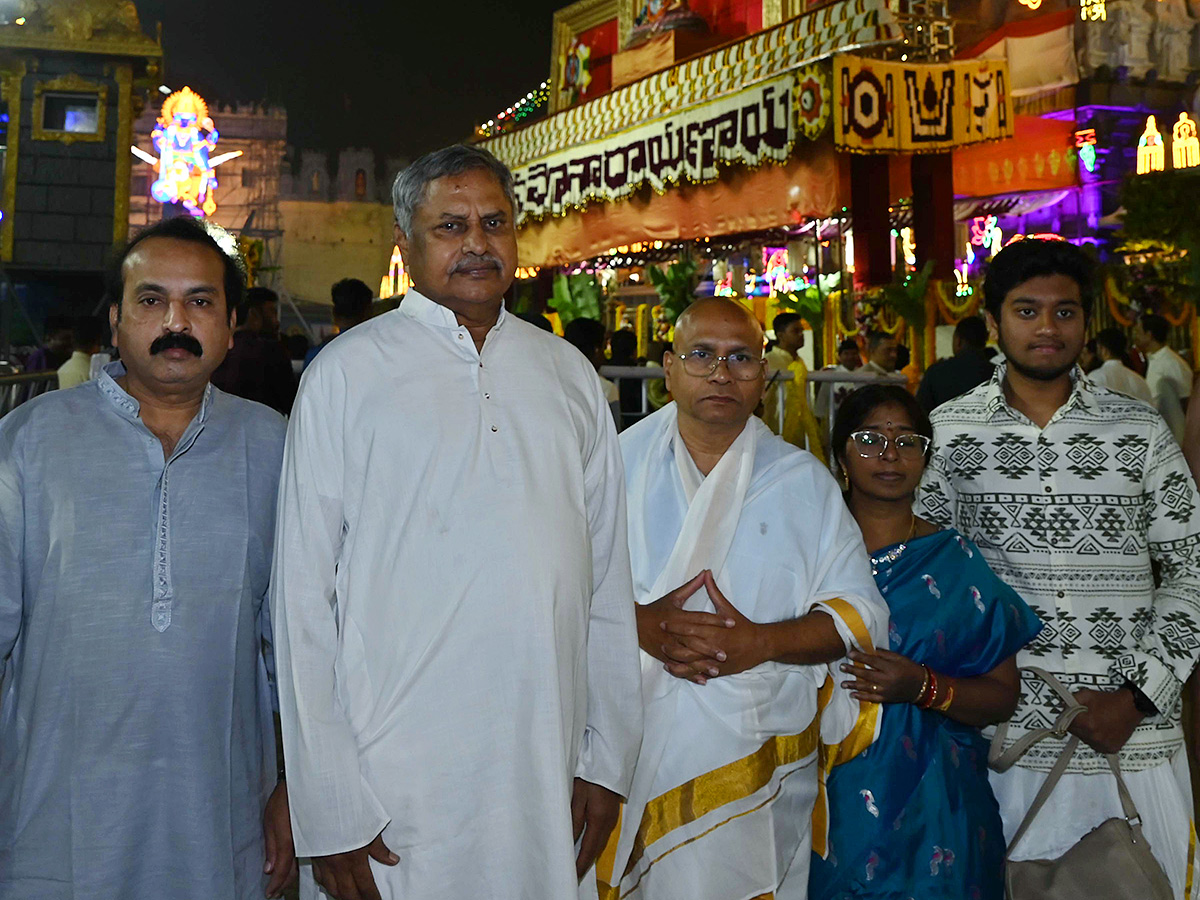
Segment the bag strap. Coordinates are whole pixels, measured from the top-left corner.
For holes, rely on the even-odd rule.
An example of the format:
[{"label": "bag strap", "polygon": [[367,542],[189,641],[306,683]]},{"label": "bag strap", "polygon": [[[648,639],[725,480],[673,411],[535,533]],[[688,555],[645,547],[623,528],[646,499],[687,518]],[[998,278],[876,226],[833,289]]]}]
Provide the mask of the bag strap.
[{"label": "bag strap", "polygon": [[1002,751],[1009,724],[1007,721],[998,726],[989,749],[988,763],[991,768],[1001,772],[1006,771],[1037,743],[1051,736],[1059,738],[1065,737],[1069,727],[1076,717],[1086,711],[1086,707],[1082,706],[1058,679],[1041,668],[1030,666],[1023,670],[1034,674],[1047,683],[1056,694],[1063,700],[1065,708],[1052,727],[1033,730],[1021,737],[1006,751]]},{"label": "bag strap", "polygon": [[1080,741],[1077,736],[1072,736],[1064,748],[1051,772],[1047,777],[1014,835],[1007,848],[1006,861],[1010,861],[1013,851],[1030,826],[1038,813],[1047,800],[1071,761]]},{"label": "bag strap", "polygon": [[[989,751],[989,764],[998,771],[1006,771],[1034,745],[1050,736],[1063,737],[1072,721],[1086,710],[1062,684],[1057,678],[1037,666],[1025,668],[1042,679],[1064,700],[1066,707],[1052,728],[1039,729],[1022,736],[1006,753],[1001,751],[1008,722],[998,727]],[[1065,772],[1081,741],[1073,734],[1064,747],[1058,759],[1042,785],[1007,848],[1006,859],[1010,858],[1013,851],[1030,826]],[[1144,842],[1140,816],[1121,773],[1118,754],[1106,754],[1106,759],[1116,781],[1119,799],[1124,817],[1130,827],[1136,842]]]}]

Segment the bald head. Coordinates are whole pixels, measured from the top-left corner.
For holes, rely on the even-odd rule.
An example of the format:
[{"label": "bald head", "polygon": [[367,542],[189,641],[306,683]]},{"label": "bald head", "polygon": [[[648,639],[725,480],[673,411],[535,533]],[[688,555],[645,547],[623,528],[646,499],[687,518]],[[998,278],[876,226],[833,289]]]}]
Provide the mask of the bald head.
[{"label": "bald head", "polygon": [[751,312],[742,304],[724,297],[709,297],[695,301],[682,312],[675,323],[674,345],[676,352],[684,352],[706,334],[715,330],[725,331],[733,327],[740,333],[744,328],[745,346],[749,348],[761,348],[763,344],[763,330]]},{"label": "bald head", "polygon": [[[694,302],[677,319],[674,338],[674,352],[665,354],[664,361],[667,385],[676,403],[681,428],[692,434],[738,435],[752,415],[764,391],[763,332],[754,316],[741,304],[724,298],[707,298]],[[693,372],[689,373],[685,357],[691,357]],[[735,378],[731,365],[740,373]]]}]

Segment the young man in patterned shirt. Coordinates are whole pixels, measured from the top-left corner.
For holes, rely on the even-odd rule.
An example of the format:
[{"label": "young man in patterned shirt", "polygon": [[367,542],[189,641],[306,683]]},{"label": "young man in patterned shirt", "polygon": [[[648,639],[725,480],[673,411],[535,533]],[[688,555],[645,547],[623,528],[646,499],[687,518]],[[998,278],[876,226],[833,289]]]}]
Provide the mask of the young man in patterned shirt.
[{"label": "young man in patterned shirt", "polygon": [[[1103,820],[1122,815],[1114,780],[1102,754],[1119,752],[1122,770],[1144,822],[1144,834],[1180,897],[1195,898],[1192,799],[1179,710],[1179,692],[1200,655],[1200,498],[1170,429],[1152,406],[1087,382],[1076,365],[1093,303],[1094,277],[1090,260],[1066,241],[1026,240],[1007,247],[993,260],[984,285],[985,306],[1006,359],[991,380],[934,411],[935,443],[916,509],[920,516],[956,528],[976,542],[995,571],[1021,594],[1046,624],[1038,638],[1018,656],[1019,665],[1041,667],[1058,677],[1087,709],[1070,728],[1083,742],[1054,793],[1014,852],[1014,859],[1057,858]],[[991,776],[1009,840],[1024,816],[1066,741],[1050,738],[1038,744],[1012,770]],[[1062,708],[1042,680],[1023,672],[1022,697],[1005,743],[1053,722]]]}]

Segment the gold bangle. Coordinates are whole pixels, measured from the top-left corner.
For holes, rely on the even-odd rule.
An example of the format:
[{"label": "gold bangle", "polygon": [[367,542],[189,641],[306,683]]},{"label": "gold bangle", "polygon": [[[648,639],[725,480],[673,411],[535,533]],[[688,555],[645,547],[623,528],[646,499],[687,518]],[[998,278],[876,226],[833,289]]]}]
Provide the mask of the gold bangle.
[{"label": "gold bangle", "polygon": [[923,682],[916,697],[911,703],[918,704],[922,701],[929,686],[929,668],[923,664],[921,664],[923,672]]},{"label": "gold bangle", "polygon": [[948,682],[946,697],[942,703],[935,707],[940,712],[945,712],[949,710],[954,698],[954,686]]}]

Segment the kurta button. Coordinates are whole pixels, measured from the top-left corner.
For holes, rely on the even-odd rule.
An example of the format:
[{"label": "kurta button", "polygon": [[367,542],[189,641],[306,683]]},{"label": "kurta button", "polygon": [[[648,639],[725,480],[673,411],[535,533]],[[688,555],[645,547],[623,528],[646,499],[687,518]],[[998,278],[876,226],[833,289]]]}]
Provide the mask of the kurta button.
[{"label": "kurta button", "polygon": [[492,427],[491,425],[491,430],[492,432],[496,432],[498,431],[498,427],[493,425]]},{"label": "kurta button", "polygon": [[1046,493],[1051,493],[1052,489],[1050,486],[1046,486],[1044,489]]},{"label": "kurta button", "polygon": [[457,339],[461,341],[462,339],[463,341],[463,336],[461,333],[457,335]]},{"label": "kurta button", "polygon": [[1058,591],[1057,593],[1057,597],[1061,599],[1065,597],[1065,593],[1062,591]]},{"label": "kurta button", "polygon": [[485,393],[484,395],[485,399],[490,399],[490,393]]}]

